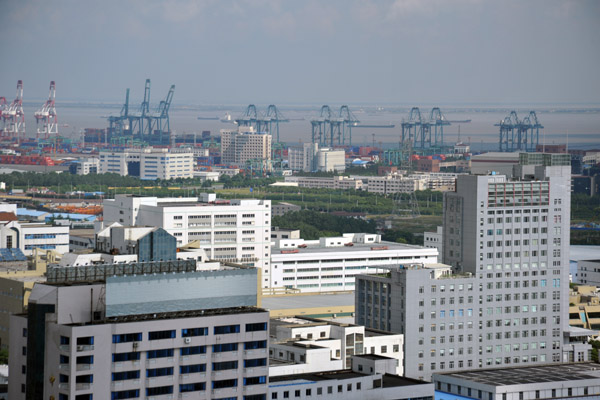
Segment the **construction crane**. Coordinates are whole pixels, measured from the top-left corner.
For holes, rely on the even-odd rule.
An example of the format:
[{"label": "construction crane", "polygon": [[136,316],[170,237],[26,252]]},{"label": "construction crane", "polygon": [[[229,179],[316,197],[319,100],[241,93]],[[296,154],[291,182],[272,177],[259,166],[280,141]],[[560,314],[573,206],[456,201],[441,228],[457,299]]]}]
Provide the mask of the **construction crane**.
[{"label": "construction crane", "polygon": [[4,127],[2,134],[2,140],[17,141],[15,142],[20,143],[21,138],[25,136],[25,115],[23,109],[23,80],[18,80],[17,84],[16,97],[5,109],[2,113],[2,116]]},{"label": "construction crane", "polygon": [[519,120],[516,111],[512,111],[498,123],[493,125],[499,127],[499,150],[506,152],[521,151],[534,152],[539,142],[539,130],[544,128],[539,122],[535,111],[531,111],[523,120]]},{"label": "construction crane", "polygon": [[52,135],[58,136],[58,130],[57,115],[55,105],[56,90],[55,81],[51,81],[50,84],[48,100],[44,103],[40,109],[33,114],[36,119],[37,127],[37,133],[36,138],[46,140]]}]

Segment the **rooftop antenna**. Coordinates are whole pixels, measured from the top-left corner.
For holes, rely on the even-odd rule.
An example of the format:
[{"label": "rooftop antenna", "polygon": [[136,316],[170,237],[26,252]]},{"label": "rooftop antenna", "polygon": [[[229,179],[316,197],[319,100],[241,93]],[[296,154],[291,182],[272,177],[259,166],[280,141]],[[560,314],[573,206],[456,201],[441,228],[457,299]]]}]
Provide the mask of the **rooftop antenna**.
[{"label": "rooftop antenna", "polygon": [[566,134],[566,153],[568,153],[569,143],[569,133],[567,129]]},{"label": "rooftop antenna", "polygon": [[461,137],[460,125],[460,123],[458,126],[458,143],[462,142],[461,141]]}]

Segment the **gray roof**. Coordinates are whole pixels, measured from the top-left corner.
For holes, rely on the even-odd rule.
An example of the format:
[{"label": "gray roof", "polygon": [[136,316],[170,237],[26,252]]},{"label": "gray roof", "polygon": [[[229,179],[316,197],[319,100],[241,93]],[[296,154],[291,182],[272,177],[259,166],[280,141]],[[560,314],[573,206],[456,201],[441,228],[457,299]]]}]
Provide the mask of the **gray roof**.
[{"label": "gray roof", "polygon": [[354,306],[355,297],[353,292],[351,293],[327,294],[303,295],[294,295],[278,297],[263,297],[261,307],[272,310],[277,309],[313,308],[320,307],[325,307]]},{"label": "gray roof", "polygon": [[569,364],[556,364],[525,367],[479,370],[442,374],[436,374],[442,376],[446,376],[477,383],[494,386],[504,386],[555,382],[594,379],[600,379],[600,364],[594,363],[573,363]]},{"label": "gray roof", "polygon": [[[310,245],[305,248],[298,248],[299,252],[296,254],[311,253],[317,253],[330,252],[337,253],[341,252],[345,253],[369,250],[373,247],[381,247],[386,246],[388,247],[387,251],[409,250],[416,249],[427,249],[433,251],[434,249],[416,245],[403,244],[392,242],[382,241],[379,243],[372,243],[366,244],[354,243],[353,246],[337,246],[333,247],[313,246]],[[274,251],[285,250],[294,250],[297,248],[285,247],[273,247],[273,255],[278,255]],[[380,250],[373,250],[373,254],[377,254]],[[344,258],[344,255],[339,257]]]}]

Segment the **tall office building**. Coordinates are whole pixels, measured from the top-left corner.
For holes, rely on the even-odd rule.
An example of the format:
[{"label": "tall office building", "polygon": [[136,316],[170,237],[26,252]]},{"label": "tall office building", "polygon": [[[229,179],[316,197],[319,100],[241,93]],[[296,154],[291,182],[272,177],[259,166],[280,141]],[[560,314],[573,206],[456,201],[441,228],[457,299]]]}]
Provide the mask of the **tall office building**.
[{"label": "tall office building", "polygon": [[[208,194],[198,198],[167,198],[145,197],[133,195],[118,195],[113,199],[105,199],[103,203],[104,209],[104,221],[105,227],[114,222],[127,226],[149,226],[162,228],[177,239],[178,247],[197,240],[202,249],[206,251],[209,258],[215,260],[233,262],[265,269],[269,268],[271,247],[270,235],[271,229],[271,200],[217,200],[215,194]],[[270,282],[264,281],[264,285],[268,287]],[[267,271],[263,271],[265,276]]]},{"label": "tall office building", "polygon": [[159,262],[74,267],[49,267],[47,284],[36,284],[31,295],[27,315],[11,315],[9,399],[64,399],[195,398],[230,398],[254,400],[264,400],[268,391],[268,311],[257,308],[257,270],[229,265],[213,271],[196,271],[196,263],[192,260]]},{"label": "tall office building", "polygon": [[256,160],[260,160],[264,162],[271,160],[272,138],[271,134],[260,132],[255,132],[252,127],[240,127],[236,130],[221,130],[221,151],[222,163],[229,165],[245,166],[247,161]]},{"label": "tall office building", "polygon": [[389,330],[405,334],[404,368],[406,376],[430,379],[432,373],[479,368],[503,367],[524,364],[588,360],[588,347],[576,341],[568,326],[568,261],[570,198],[570,166],[527,165],[523,163],[516,168],[519,179],[509,180],[504,176],[458,176],[456,192],[446,193],[444,200],[444,262],[452,266],[409,266],[392,268],[387,276],[357,276],[356,303],[357,323],[369,327]]}]

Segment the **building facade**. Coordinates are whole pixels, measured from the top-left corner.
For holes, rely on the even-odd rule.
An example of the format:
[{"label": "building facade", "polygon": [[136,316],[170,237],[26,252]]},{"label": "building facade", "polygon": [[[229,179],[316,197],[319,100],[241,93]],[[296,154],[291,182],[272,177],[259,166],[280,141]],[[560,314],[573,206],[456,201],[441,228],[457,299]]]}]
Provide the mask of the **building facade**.
[{"label": "building facade", "polygon": [[381,241],[381,235],[360,233],[349,233],[339,237],[325,237],[318,240],[290,239],[277,241],[271,256],[272,267],[262,274],[268,274],[268,278],[272,288],[293,288],[305,292],[350,291],[355,290],[355,277],[361,274],[381,272],[384,266],[416,262],[431,264],[437,263],[438,257],[437,250],[425,247]]},{"label": "building facade", "polygon": [[239,127],[238,130],[221,130],[221,155],[223,164],[241,166],[245,166],[247,161],[254,160],[261,160],[264,162],[271,160],[272,138],[271,134],[260,132],[256,132],[250,127]]},{"label": "building facade", "polygon": [[[9,399],[91,399],[162,398],[183,397],[265,399],[268,388],[268,312],[250,305],[256,302],[256,269],[225,269],[208,273],[198,272],[194,262],[178,264],[152,263],[124,266],[81,267],[88,276],[105,277],[96,283],[89,283],[63,270],[49,272],[49,284],[35,285],[29,304],[28,314],[11,317],[11,347],[9,364],[12,371],[9,381]],[[160,292],[159,287],[177,294],[176,298]],[[130,276],[127,267],[142,274]],[[220,292],[221,296],[217,302],[210,298]],[[205,291],[213,292],[211,296],[204,296]]]},{"label": "building facade", "polygon": [[129,149],[123,152],[105,151],[101,151],[99,157],[100,161],[99,168],[99,173],[114,173],[124,176],[133,176],[145,180],[154,180],[159,179],[166,180],[176,178],[193,178],[194,154],[186,148],[178,149],[154,148],[150,147],[139,149]]},{"label": "building facade", "polygon": [[[142,197],[131,195],[118,195],[113,199],[104,199],[104,222],[105,226],[113,222],[130,226],[150,226],[162,228],[176,238],[178,247],[197,240],[210,259],[222,261],[234,262],[263,269],[263,276],[267,272],[270,264],[271,246],[270,236],[271,230],[271,200],[217,200],[214,194],[194,198],[168,198]],[[271,284],[266,276],[263,284],[266,288]]]},{"label": "building facade", "polygon": [[357,323],[405,334],[405,371],[408,376],[429,378],[432,373],[442,370],[456,370],[512,366],[516,364],[587,360],[588,351],[570,343],[568,315],[570,184],[570,167],[521,165],[516,172],[521,179],[509,180],[504,176],[459,176],[456,192],[445,193],[443,240],[444,262],[451,265],[455,273],[448,268],[439,270],[425,267],[393,270],[388,277],[362,276],[358,278],[356,295]]}]

